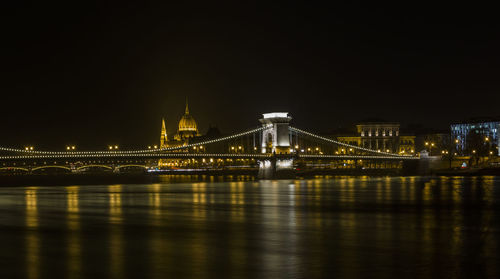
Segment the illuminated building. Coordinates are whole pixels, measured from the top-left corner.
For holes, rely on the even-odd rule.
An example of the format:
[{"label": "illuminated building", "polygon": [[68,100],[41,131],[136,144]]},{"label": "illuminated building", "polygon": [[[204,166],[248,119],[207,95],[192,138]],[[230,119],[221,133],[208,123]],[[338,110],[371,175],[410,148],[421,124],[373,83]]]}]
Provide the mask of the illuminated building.
[{"label": "illuminated building", "polygon": [[[348,134],[338,135],[338,134],[334,136],[337,140],[341,142],[374,150],[379,150],[384,152],[406,154],[413,154],[415,151],[415,136],[411,135],[400,135],[400,124],[393,122],[367,122],[356,125],[356,134],[352,132]],[[339,153],[344,153],[348,151],[346,150],[339,149]]]},{"label": "illuminated building", "polygon": [[[450,126],[452,138],[455,140],[458,150],[461,154],[465,153],[467,146],[467,139],[471,132],[474,132],[479,134],[485,139],[485,143],[489,145],[498,147],[499,143],[500,133],[500,119],[489,118],[491,119],[473,119],[459,123],[451,124]],[[498,153],[500,156],[500,149]]]},{"label": "illuminated building", "polygon": [[293,118],[286,112],[275,112],[273,113],[267,113],[263,114],[263,118],[258,120],[261,122],[263,127],[272,127],[274,129],[264,130],[262,136],[262,140],[261,153],[267,153],[286,154],[290,153],[289,125],[289,123]]},{"label": "illuminated building", "polygon": [[160,138],[160,148],[164,148],[168,147],[168,139],[167,132],[166,128],[165,121],[166,120],[162,119],[161,140]]},{"label": "illuminated building", "polygon": [[[169,141],[168,136],[165,120],[162,118],[162,124],[160,142],[160,148],[165,148],[172,147],[181,146],[189,144],[191,140],[194,140],[200,137],[198,130],[197,124],[193,116],[189,112],[188,102],[186,98],[185,114],[181,118],[178,123],[178,129],[175,135]],[[159,161],[159,167],[177,166],[183,164],[182,160],[169,160],[163,159]]]},{"label": "illuminated building", "polygon": [[178,124],[178,131],[176,135],[174,137],[175,140],[180,141],[187,140],[191,138],[201,136],[198,132],[197,124],[195,120],[189,113],[188,102],[186,98],[186,102],[185,113],[181,118]]},{"label": "illuminated building", "polygon": [[361,137],[361,146],[365,148],[376,150],[390,150],[391,153],[394,153],[398,151],[399,139],[399,129],[400,125],[399,123],[379,122],[369,122],[356,125],[357,131]]}]

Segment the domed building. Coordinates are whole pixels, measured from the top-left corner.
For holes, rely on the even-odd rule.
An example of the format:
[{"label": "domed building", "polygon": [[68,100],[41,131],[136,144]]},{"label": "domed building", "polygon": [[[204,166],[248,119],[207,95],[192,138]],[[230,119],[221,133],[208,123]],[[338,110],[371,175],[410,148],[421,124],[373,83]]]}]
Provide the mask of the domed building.
[{"label": "domed building", "polygon": [[184,140],[195,137],[200,135],[198,132],[197,124],[195,120],[189,113],[188,103],[186,98],[186,102],[185,113],[181,118],[178,124],[178,131],[176,135],[175,134],[174,139],[179,141]]},{"label": "domed building", "polygon": [[183,145],[188,144],[189,140],[200,136],[198,129],[197,124],[193,116],[189,112],[188,102],[186,98],[186,105],[184,114],[181,118],[178,123],[178,127],[177,132],[174,136],[169,138],[167,135],[167,131],[164,118],[162,121],[162,126],[160,144],[160,148],[164,148]]}]

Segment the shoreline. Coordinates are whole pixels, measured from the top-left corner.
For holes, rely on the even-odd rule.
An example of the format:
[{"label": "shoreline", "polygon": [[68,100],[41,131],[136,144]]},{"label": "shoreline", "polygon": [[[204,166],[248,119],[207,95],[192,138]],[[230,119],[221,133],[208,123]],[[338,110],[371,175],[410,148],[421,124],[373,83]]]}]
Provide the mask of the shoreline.
[{"label": "shoreline", "polygon": [[[214,182],[231,181],[240,181],[259,180],[257,170],[240,170],[236,171],[179,171],[168,173],[161,173],[157,174],[147,173],[106,173],[66,174],[34,174],[0,175],[0,187],[29,186],[59,186],[82,185],[132,184],[176,183],[202,181]],[[428,174],[403,174],[400,169],[392,170],[375,169],[367,170],[346,169],[326,170],[296,171],[295,176],[287,179],[307,179],[319,176],[348,176],[357,177],[368,176],[372,177],[389,176],[500,176],[500,169],[496,168],[492,169],[445,170],[436,171]]]}]

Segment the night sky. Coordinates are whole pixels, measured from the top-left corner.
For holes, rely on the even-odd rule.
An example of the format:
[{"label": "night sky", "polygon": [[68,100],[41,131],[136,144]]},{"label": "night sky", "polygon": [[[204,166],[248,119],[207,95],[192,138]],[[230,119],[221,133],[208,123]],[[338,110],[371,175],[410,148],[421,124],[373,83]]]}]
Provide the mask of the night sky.
[{"label": "night sky", "polygon": [[477,116],[499,116],[500,95],[499,72],[500,45],[498,16],[492,7],[366,7],[362,5],[342,6],[294,6],[266,3],[262,5],[239,2],[238,6],[220,5],[200,6],[191,2],[186,6],[177,6],[167,3],[162,6],[151,5],[99,4],[74,3],[64,6],[43,2],[38,4],[14,4],[1,10],[1,112],[2,126],[0,145],[18,147],[33,144],[39,149],[63,149],[66,144],[75,144],[84,149],[103,149],[109,144],[119,144],[124,147],[141,147],[159,142],[161,118],[165,117],[170,135],[175,132],[177,123],[183,113],[185,98],[189,97],[190,109],[203,134],[210,125],[216,125],[224,133],[228,134],[256,127],[261,113],[273,111],[289,111],[294,118],[294,125],[313,132],[328,133],[341,126],[348,126],[367,118],[381,118],[406,124],[419,123],[432,128],[447,128],[449,123]]}]

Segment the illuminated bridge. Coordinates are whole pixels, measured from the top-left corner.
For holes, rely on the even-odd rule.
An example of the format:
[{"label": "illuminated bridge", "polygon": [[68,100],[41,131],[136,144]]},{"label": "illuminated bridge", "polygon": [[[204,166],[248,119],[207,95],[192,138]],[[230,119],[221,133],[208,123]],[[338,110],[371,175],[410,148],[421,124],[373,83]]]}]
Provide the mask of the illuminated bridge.
[{"label": "illuminated bridge", "polygon": [[[172,169],[195,169],[199,170],[222,169],[251,168],[258,169],[259,176],[267,178],[289,176],[297,170],[306,169],[330,169],[345,168],[350,169],[401,168],[405,162],[418,160],[418,157],[374,150],[344,143],[290,126],[291,116],[287,113],[266,113],[260,121],[262,126],[229,136],[202,140],[193,140],[185,145],[162,148],[137,150],[85,151],[50,151],[28,150],[4,147],[0,147],[0,173],[17,172],[37,173],[55,169],[65,172],[83,172],[93,169],[99,169],[117,172],[132,169],[143,169],[153,172]],[[163,168],[161,162],[165,162],[167,167]]]}]

